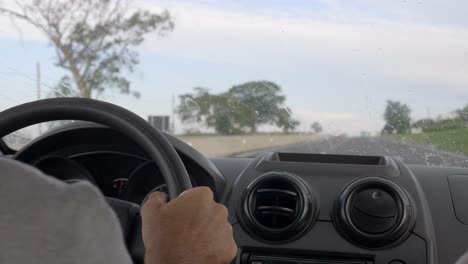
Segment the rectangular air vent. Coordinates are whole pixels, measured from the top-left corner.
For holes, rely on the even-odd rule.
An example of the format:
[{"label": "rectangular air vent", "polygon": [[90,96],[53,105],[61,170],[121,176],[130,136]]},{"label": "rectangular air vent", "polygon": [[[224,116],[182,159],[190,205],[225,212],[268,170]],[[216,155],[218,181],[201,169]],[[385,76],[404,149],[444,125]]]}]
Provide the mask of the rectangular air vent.
[{"label": "rectangular air vent", "polygon": [[373,264],[374,261],[367,259],[339,258],[331,258],[318,256],[314,257],[286,256],[264,255],[248,254],[244,253],[242,257],[242,264],[296,264]]},{"label": "rectangular air vent", "polygon": [[386,165],[386,159],[381,156],[368,156],[342,155],[320,154],[313,154],[291,153],[280,153],[276,153],[278,161],[285,162],[291,162],[314,163],[342,164],[365,165]]}]

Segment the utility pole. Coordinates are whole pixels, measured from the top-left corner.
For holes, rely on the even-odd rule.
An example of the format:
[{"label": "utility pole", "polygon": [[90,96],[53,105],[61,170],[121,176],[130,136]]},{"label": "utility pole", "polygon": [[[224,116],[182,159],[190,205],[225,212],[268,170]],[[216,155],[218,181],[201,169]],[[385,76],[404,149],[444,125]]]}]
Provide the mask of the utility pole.
[{"label": "utility pole", "polygon": [[175,96],[173,92],[172,94],[172,118],[171,116],[172,121],[171,126],[171,130],[172,134],[175,134]]},{"label": "utility pole", "polygon": [[[38,61],[36,65],[37,81],[37,100],[40,100],[41,98],[41,79],[40,64]],[[38,128],[39,134],[40,136],[42,133],[42,128],[41,124],[38,124]]]}]

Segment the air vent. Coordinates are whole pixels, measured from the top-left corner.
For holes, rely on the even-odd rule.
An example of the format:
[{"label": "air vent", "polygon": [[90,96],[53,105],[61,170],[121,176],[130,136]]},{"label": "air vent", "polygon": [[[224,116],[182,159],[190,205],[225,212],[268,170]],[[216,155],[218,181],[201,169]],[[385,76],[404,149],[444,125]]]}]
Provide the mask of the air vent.
[{"label": "air vent", "polygon": [[300,197],[299,191],[295,185],[282,179],[272,179],[269,181],[265,181],[260,184],[251,197],[251,211],[256,221],[264,227],[276,230],[280,230],[289,226],[294,223],[294,222],[300,214],[303,208],[302,200]]},{"label": "air vent", "polygon": [[368,248],[384,248],[396,245],[404,240],[409,234],[414,222],[414,215],[409,198],[401,187],[389,180],[381,178],[371,177],[358,180],[352,183],[343,190],[335,205],[334,216],[334,222],[338,229],[344,237],[358,245]]},{"label": "air vent", "polygon": [[272,242],[280,242],[290,240],[298,236],[309,226],[316,214],[316,203],[307,187],[297,176],[285,173],[274,172],[266,174],[258,178],[248,186],[241,206],[242,217],[244,225],[255,237]]}]

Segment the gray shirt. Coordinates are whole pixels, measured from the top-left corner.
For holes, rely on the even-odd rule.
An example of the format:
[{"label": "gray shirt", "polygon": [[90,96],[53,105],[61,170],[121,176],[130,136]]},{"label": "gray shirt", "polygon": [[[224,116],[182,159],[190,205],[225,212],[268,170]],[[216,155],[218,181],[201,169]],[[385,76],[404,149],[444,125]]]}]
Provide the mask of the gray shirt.
[{"label": "gray shirt", "polygon": [[0,263],[66,263],[70,264],[79,263],[89,264],[93,263],[100,264],[106,263],[121,264],[132,263],[125,246],[121,229],[114,213],[98,190],[86,181],[73,184],[67,184],[45,175],[36,169],[7,158],[0,158],[0,174],[1,179],[0,188]]}]

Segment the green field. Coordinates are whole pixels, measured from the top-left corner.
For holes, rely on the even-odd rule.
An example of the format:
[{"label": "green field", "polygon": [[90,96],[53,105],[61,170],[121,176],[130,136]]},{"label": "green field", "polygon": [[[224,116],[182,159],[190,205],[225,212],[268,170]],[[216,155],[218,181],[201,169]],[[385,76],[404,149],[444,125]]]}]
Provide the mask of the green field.
[{"label": "green field", "polygon": [[450,152],[468,155],[468,129],[457,129],[426,133],[406,135],[400,135],[401,138],[405,140],[413,141],[427,145],[429,144],[434,146],[441,150],[444,150]]}]

